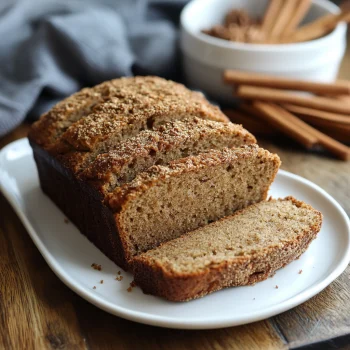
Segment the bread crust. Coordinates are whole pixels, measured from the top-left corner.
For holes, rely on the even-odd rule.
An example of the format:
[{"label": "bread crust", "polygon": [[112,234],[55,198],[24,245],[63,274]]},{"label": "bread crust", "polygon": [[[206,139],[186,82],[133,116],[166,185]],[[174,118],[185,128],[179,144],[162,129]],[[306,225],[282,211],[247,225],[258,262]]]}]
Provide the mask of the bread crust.
[{"label": "bread crust", "polygon": [[[143,289],[144,293],[159,296],[167,299],[171,301],[186,301],[198,298],[227,287],[249,285],[262,281],[274,275],[277,270],[285,266],[300,256],[306,250],[321,228],[322,220],[322,214],[303,202],[299,201],[292,197],[287,197],[282,201],[290,201],[298,207],[303,207],[314,211],[317,215],[317,220],[306,230],[300,233],[295,239],[254,252],[246,256],[238,256],[219,264],[213,264],[199,272],[193,273],[182,273],[174,271],[168,267],[154,261],[143,254],[133,259],[132,264],[132,270],[134,274],[135,283]],[[214,229],[219,226],[221,221],[228,220],[232,217],[243,214],[249,207],[237,212],[231,216],[210,224]]]}]

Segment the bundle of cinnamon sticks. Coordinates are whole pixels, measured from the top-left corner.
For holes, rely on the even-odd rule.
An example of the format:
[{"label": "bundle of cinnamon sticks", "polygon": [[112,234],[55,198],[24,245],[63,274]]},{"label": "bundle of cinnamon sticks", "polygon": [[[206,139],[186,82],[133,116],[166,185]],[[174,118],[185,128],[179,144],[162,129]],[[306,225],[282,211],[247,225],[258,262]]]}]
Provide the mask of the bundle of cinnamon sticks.
[{"label": "bundle of cinnamon sticks", "polygon": [[234,9],[227,13],[224,23],[215,26],[208,30],[202,30],[203,33],[226,40],[250,43],[269,44],[278,44],[302,42],[317,39],[329,33],[341,22],[350,22],[350,11],[343,11],[338,14],[328,14],[300,27],[299,26],[309,10],[313,0],[270,0],[262,19],[252,19],[243,9]]},{"label": "bundle of cinnamon sticks", "polygon": [[267,44],[268,43],[294,43],[312,40],[323,36],[327,34],[331,31],[341,22],[346,22],[350,21],[350,11],[343,11],[338,14],[331,14],[323,16],[312,22],[298,28],[299,25],[309,10],[312,0],[270,0],[262,22],[262,30],[265,34]]},{"label": "bundle of cinnamon sticks", "polygon": [[339,81],[332,83],[323,83],[292,79],[247,72],[228,70],[224,72],[224,82],[234,87],[234,95],[239,97],[242,101],[236,110],[230,110],[224,111],[233,122],[242,124],[250,131],[258,135],[270,135],[279,131],[293,139],[308,149],[320,145],[341,160],[350,160],[350,147],[342,143],[350,143],[350,81]]}]

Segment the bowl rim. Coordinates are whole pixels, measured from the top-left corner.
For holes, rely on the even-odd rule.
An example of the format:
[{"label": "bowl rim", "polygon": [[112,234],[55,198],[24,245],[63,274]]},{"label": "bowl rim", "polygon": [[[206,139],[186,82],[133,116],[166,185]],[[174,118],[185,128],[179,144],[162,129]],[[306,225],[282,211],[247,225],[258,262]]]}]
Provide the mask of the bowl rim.
[{"label": "bowl rim", "polygon": [[[180,22],[181,28],[194,38],[203,43],[224,49],[233,50],[260,52],[268,50],[277,52],[284,51],[295,51],[309,49],[323,45],[327,42],[338,36],[345,35],[346,29],[347,27],[345,23],[341,22],[337,26],[332,32],[320,38],[304,42],[279,44],[257,44],[234,42],[218,38],[212,37],[203,33],[195,31],[189,28],[185,19],[186,14],[190,10],[194,3],[205,3],[200,0],[192,0],[182,10],[180,17]],[[312,0],[312,3],[317,5],[331,13],[335,14],[340,12],[340,8],[336,5],[328,0]]]}]

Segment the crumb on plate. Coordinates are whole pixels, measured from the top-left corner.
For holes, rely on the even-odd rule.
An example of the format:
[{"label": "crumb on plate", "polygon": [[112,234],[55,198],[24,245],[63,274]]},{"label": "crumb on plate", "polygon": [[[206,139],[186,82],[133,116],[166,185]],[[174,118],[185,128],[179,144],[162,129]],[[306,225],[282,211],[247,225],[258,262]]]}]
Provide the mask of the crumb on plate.
[{"label": "crumb on plate", "polygon": [[130,284],[129,288],[126,290],[129,292],[131,292],[134,287],[136,287],[136,285],[135,281],[132,281]]},{"label": "crumb on plate", "polygon": [[94,263],[92,263],[91,267],[96,270],[101,271],[102,270],[102,266],[98,264]]}]

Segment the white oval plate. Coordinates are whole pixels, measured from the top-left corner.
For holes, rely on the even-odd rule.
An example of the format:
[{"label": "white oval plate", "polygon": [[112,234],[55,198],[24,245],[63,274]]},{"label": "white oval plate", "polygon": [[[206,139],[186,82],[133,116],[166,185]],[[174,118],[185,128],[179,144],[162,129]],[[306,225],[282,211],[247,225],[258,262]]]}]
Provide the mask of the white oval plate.
[{"label": "white oval plate", "polygon": [[[231,288],[220,291],[200,299],[183,303],[172,303],[156,297],[143,294],[139,288],[135,288],[130,292],[126,291],[132,279],[131,274],[122,271],[123,281],[116,281],[117,270],[122,270],[109,260],[82,235],[73,224],[65,222],[63,214],[40,189],[37,172],[27,139],[21,139],[5,147],[0,153],[0,188],[19,216],[39,250],[55,274],[70,288],[89,302],[110,313],[134,321],[163,327],[189,329],[211,329],[239,325],[264,319],[292,308],[304,302],[321,291],[343,272],[350,260],[350,236],[349,219],[339,204],[322,189],[309,181],[285,171],[280,170],[270,192],[273,197],[283,197],[291,195],[312,205],[324,214],[324,223],[317,238],[300,258],[277,272],[275,276],[253,286]],[[102,271],[97,271],[91,268],[92,263],[102,264]]]}]

